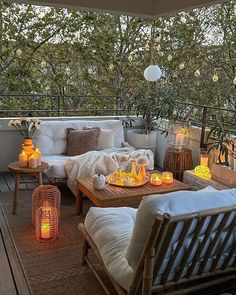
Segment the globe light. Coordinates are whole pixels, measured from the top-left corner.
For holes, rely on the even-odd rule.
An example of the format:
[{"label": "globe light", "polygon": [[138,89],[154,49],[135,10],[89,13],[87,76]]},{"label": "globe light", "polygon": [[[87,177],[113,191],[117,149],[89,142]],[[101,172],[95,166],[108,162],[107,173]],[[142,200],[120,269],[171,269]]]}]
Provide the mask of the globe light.
[{"label": "globe light", "polygon": [[144,76],[146,80],[150,82],[154,82],[160,79],[160,78],[162,74],[161,69],[156,65],[150,65],[145,69],[144,74]]}]

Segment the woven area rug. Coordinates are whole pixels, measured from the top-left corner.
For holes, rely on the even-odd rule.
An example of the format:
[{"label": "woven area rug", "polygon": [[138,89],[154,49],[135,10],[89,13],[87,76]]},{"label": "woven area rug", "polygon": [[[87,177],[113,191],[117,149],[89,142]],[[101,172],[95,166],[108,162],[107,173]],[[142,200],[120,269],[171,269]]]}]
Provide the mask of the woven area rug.
[{"label": "woven area rug", "polygon": [[[31,198],[32,192],[20,192],[19,198],[19,202],[16,215],[11,214],[13,193],[0,193],[0,201],[2,204],[20,256],[30,283],[33,293],[37,295],[58,294],[71,295],[75,294],[84,295],[88,295],[92,294],[101,295],[105,293],[90,270],[87,266],[81,265],[82,242],[82,238],[77,228],[78,223],[83,221],[86,212],[91,205],[87,199],[85,203],[85,213],[81,216],[75,216],[75,198],[66,190],[62,195],[61,218],[59,228],[59,237],[56,241],[48,242],[38,242],[35,237],[35,231],[31,224]],[[93,257],[96,263],[96,267],[104,274],[101,267]]]}]

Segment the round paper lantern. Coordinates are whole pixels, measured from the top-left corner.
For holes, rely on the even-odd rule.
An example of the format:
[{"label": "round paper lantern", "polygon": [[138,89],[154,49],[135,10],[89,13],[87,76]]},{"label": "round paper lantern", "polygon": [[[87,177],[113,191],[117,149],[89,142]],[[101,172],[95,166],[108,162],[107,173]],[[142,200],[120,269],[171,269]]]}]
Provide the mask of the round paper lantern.
[{"label": "round paper lantern", "polygon": [[156,65],[150,65],[145,69],[144,74],[144,76],[147,81],[154,82],[160,79],[160,78],[162,74],[161,69]]},{"label": "round paper lantern", "polygon": [[200,177],[205,177],[209,178],[211,174],[211,173],[210,169],[206,166],[198,165],[200,166],[195,167],[194,171],[195,175],[199,176]]}]

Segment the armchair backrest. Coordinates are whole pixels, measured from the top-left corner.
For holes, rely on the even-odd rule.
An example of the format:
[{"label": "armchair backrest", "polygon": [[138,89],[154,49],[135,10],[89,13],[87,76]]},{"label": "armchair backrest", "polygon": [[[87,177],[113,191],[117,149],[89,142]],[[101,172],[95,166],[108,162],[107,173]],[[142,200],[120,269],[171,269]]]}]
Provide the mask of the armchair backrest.
[{"label": "armchair backrest", "polygon": [[[163,292],[168,293],[169,289],[179,287],[182,291],[187,289],[196,290],[205,287],[211,286],[212,282],[232,280],[236,278],[236,205],[232,206],[204,211],[196,213],[172,217],[168,214],[162,215],[158,214],[155,219],[142,254],[136,269],[134,277],[131,285],[128,294],[140,294],[139,289],[142,288],[142,294],[147,294]],[[175,235],[179,229],[179,237],[170,254],[169,250]]]},{"label": "armchair backrest", "polygon": [[[157,214],[162,215],[167,214],[177,219],[179,216],[192,214],[196,212],[201,212],[209,210],[221,208],[222,210],[229,206],[236,206],[236,189],[229,189],[231,190],[213,191],[208,191],[204,190],[195,192],[186,191],[182,191],[161,195],[154,195],[145,197],[142,201],[137,211],[135,224],[131,238],[128,247],[126,255],[129,265],[134,269],[136,269],[148,238],[149,232],[152,225]],[[184,226],[182,223],[178,223],[178,225],[173,232],[172,238],[166,250],[165,259],[168,263],[168,259],[176,248],[181,237],[181,232]],[[186,248],[190,242],[193,234],[196,230],[197,220],[194,220],[191,224],[187,232],[185,247]],[[202,227],[198,235],[199,239],[195,242],[200,244],[203,235],[207,230],[209,219],[207,219],[205,224]],[[221,219],[219,217],[211,230],[211,233],[214,237],[214,233],[221,223]],[[178,265],[178,259],[175,264]]]}]

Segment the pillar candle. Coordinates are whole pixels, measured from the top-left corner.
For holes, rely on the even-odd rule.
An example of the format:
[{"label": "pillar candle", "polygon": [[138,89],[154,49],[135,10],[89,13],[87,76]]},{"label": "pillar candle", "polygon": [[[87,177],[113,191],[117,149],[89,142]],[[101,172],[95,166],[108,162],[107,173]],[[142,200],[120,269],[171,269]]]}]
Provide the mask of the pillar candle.
[{"label": "pillar candle", "polygon": [[184,142],[184,134],[178,133],[176,135],[175,148],[181,150],[183,146]]},{"label": "pillar candle", "polygon": [[28,160],[28,164],[30,168],[37,168],[38,164],[37,165],[38,161],[37,163],[37,157],[33,154]]},{"label": "pillar candle", "polygon": [[27,156],[25,152],[23,150],[21,154],[19,154],[19,166],[22,167],[27,167]]},{"label": "pillar candle", "polygon": [[35,151],[34,152],[34,153],[37,159],[37,165],[40,166],[41,166],[41,153],[39,149],[37,147]]},{"label": "pillar candle", "polygon": [[208,167],[208,155],[201,155],[200,160],[200,166]]}]

